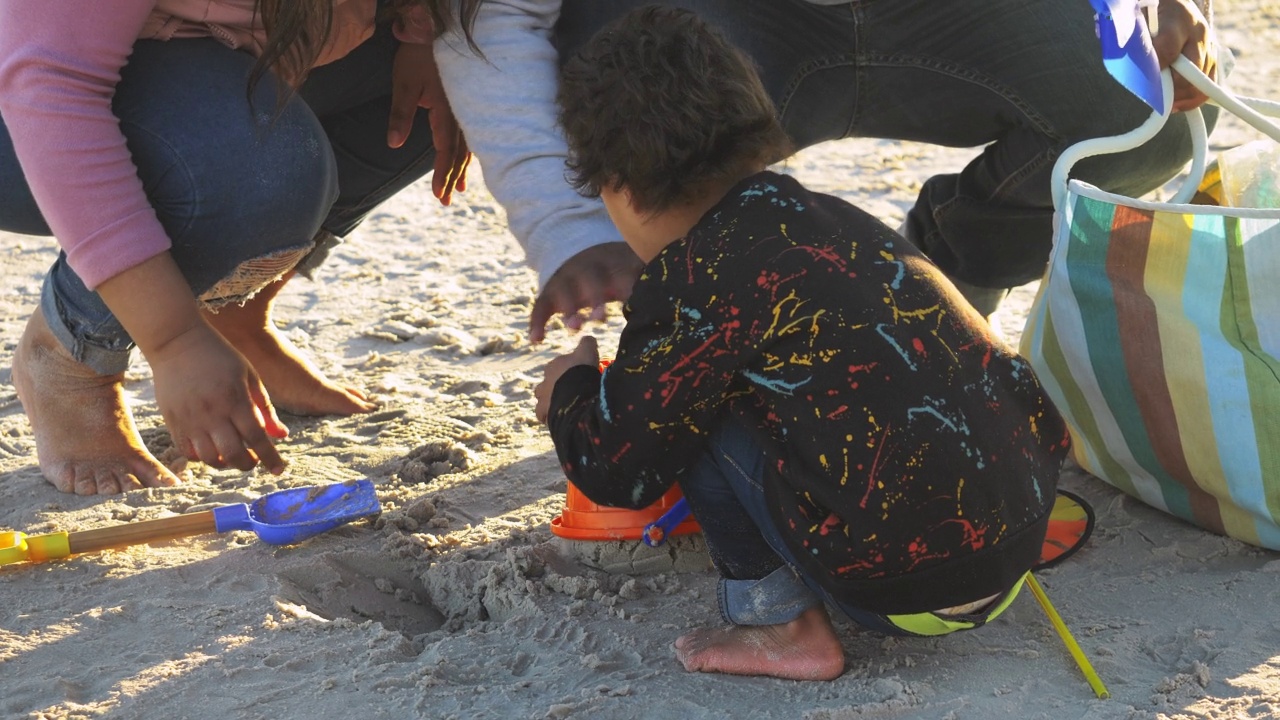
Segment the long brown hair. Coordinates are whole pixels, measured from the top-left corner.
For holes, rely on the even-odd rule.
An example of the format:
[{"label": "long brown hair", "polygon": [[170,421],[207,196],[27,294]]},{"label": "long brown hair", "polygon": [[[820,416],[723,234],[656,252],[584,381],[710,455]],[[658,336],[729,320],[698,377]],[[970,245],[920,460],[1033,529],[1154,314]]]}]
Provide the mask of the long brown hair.
[{"label": "long brown hair", "polygon": [[315,63],[331,34],[334,11],[334,0],[256,0],[255,9],[266,33],[266,40],[263,50],[251,72],[249,82],[249,93],[251,97],[258,83],[269,70],[273,71],[285,81],[286,87],[281,88],[281,101],[285,100],[299,86]]},{"label": "long brown hair", "polygon": [[[278,96],[282,106],[302,82],[319,57],[331,34],[334,15],[334,0],[256,0],[255,11],[262,23],[266,34],[264,48],[250,74],[248,91],[251,98],[257,85],[269,70],[285,81]],[[420,4],[426,5],[432,17],[437,36],[455,28],[462,32],[471,48],[482,55],[472,36],[472,27],[483,0],[391,0],[387,3],[386,16],[395,16],[401,9]]]}]

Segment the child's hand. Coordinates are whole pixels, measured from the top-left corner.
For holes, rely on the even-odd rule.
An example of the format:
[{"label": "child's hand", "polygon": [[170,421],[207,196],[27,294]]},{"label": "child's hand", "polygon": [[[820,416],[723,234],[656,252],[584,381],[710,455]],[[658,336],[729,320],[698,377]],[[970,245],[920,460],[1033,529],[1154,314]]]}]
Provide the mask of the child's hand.
[{"label": "child's hand", "polygon": [[278,418],[257,375],[245,359],[209,326],[200,322],[147,357],[153,371],[157,403],[177,447],[185,452],[188,458],[219,468],[229,466],[248,471],[260,462],[274,474],[281,474],[285,464],[270,438],[282,438],[289,432]]},{"label": "child's hand", "polygon": [[536,404],[535,414],[539,422],[546,423],[548,415],[552,392],[557,381],[569,368],[579,365],[598,367],[599,363],[598,347],[595,338],[585,334],[580,340],[578,346],[571,352],[555,358],[548,363],[544,371],[544,379],[535,389]]}]

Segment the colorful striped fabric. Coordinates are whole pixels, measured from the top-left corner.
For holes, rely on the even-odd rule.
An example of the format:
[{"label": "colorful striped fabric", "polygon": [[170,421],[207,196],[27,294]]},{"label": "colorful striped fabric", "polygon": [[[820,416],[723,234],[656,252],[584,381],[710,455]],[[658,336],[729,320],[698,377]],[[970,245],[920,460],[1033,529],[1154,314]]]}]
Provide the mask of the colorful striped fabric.
[{"label": "colorful striped fabric", "polygon": [[1106,193],[1084,183],[1071,182],[1050,262],[1023,335],[1021,350],[1070,425],[1076,461],[1090,473],[1149,504],[1208,529],[1259,546],[1280,550],[1280,211],[1142,202]]}]

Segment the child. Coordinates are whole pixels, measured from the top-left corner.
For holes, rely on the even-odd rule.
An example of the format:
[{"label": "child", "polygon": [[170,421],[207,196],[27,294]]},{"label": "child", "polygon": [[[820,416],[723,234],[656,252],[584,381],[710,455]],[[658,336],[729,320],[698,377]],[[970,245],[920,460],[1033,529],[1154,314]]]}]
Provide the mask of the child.
[{"label": "child", "polygon": [[592,338],[550,363],[536,393],[538,417],[548,423],[565,473],[588,498],[603,505],[642,509],[678,482],[700,524],[721,580],[717,599],[729,628],[696,630],[676,640],[676,655],[688,670],[831,680],[845,668],[842,648],[824,605],[829,603],[868,628],[899,635],[938,635],[981,625],[1004,611],[1039,555],[1069,436],[1026,363],[997,341],[984,321],[917,250],[873,217],[836,198],[807,191],[792,178],[763,170],[788,150],[772,106],[745,57],[687,10],[641,8],[603,30],[564,66],[559,99],[572,179],[584,194],[599,194],[628,244],[647,265],[632,291],[616,357],[602,374]]},{"label": "child", "polygon": [[[426,118],[434,75],[429,26],[396,24],[401,44],[386,23],[377,27],[376,0],[132,0],[108,3],[2,3],[0,12],[0,230],[56,236],[64,251],[46,277],[42,296],[14,353],[13,383],[34,430],[41,473],[59,490],[85,495],[176,483],[176,476],[145,449],[124,398],[122,380],[136,343],[153,369],[157,403],[177,447],[191,459],[248,470],[259,464],[278,474],[285,465],[272,441],[287,434],[272,405],[305,414],[350,414],[374,408],[362,392],[330,382],[276,330],[270,319],[272,301],[294,269],[314,266],[328,244],[352,230],[374,206],[431,169],[465,171],[465,145],[449,142],[451,116],[442,103]],[[436,194],[446,202],[457,172],[438,172]],[[285,83],[300,85],[295,94],[278,90]]]}]

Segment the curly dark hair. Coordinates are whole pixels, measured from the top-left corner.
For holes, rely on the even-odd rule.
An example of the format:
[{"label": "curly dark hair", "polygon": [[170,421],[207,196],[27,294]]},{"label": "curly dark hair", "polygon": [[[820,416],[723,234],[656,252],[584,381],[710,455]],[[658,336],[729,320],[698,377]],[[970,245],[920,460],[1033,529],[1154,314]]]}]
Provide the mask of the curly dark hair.
[{"label": "curly dark hair", "polygon": [[691,11],[646,5],[608,24],[563,65],[558,96],[559,120],[568,141],[567,179],[583,196],[598,196],[602,187],[627,190],[636,211],[655,214],[697,196],[716,183],[735,180],[755,167],[775,162],[790,154],[790,144],[750,59]]}]

